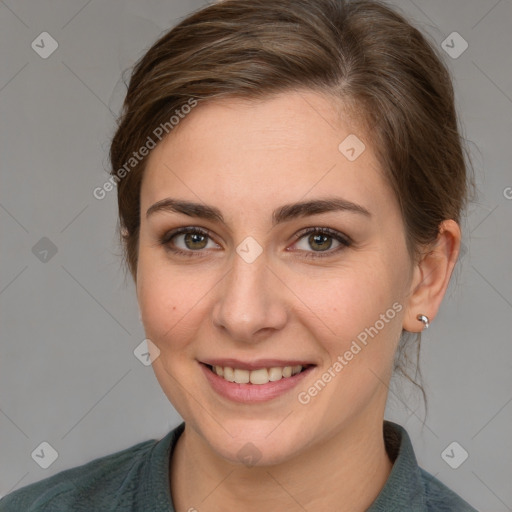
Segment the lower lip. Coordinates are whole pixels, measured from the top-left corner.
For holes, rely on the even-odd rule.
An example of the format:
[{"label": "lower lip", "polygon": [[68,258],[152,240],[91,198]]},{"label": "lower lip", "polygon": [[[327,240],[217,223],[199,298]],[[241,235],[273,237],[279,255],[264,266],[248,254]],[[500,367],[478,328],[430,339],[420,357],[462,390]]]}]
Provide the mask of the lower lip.
[{"label": "lower lip", "polygon": [[315,367],[311,366],[305,370],[288,378],[283,378],[278,381],[269,382],[265,384],[241,384],[228,381],[211,371],[207,365],[200,363],[203,372],[214,390],[222,396],[236,402],[247,403],[254,403],[268,401],[282,395],[293,388],[307,376]]}]

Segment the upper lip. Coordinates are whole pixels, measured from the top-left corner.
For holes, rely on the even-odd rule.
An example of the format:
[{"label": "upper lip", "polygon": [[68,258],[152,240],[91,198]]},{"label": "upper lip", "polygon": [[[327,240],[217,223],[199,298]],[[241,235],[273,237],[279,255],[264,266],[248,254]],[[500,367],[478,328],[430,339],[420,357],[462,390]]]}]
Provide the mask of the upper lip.
[{"label": "upper lip", "polygon": [[227,358],[228,359],[213,359],[201,360],[200,362],[208,365],[215,366],[228,367],[247,370],[254,370],[264,368],[294,366],[300,365],[304,367],[313,365],[313,363],[302,361],[304,360],[293,360],[271,359],[259,359],[245,362],[237,359]]}]

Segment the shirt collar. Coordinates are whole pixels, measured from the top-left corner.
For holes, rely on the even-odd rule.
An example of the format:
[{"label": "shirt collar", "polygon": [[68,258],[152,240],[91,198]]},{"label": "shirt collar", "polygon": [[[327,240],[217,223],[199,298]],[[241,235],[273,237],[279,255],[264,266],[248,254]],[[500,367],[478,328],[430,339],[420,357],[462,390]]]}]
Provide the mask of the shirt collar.
[{"label": "shirt collar", "polygon": [[175,512],[170,491],[170,464],[171,454],[179,437],[183,433],[185,426],[185,422],[182,422],[154,445],[141,472],[139,480],[139,487],[134,505],[133,510],[139,512],[143,512],[150,510],[153,512]]},{"label": "shirt collar", "polygon": [[387,512],[395,510],[407,510],[411,512],[421,512],[425,510],[425,501],[424,488],[420,469],[417,462],[409,436],[405,429],[398,424],[385,420],[383,428],[386,450],[393,464],[391,472],[382,490],[367,512]]}]

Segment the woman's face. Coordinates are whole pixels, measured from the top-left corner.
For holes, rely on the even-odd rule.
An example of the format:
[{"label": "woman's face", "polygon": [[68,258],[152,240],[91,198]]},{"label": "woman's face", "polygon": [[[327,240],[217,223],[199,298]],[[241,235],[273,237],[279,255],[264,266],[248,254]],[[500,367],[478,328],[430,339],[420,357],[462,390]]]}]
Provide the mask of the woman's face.
[{"label": "woman's face", "polygon": [[[226,459],[237,462],[248,454],[257,465],[285,461],[347,429],[381,428],[390,374],[411,284],[412,266],[406,247],[404,228],[396,198],[386,181],[367,138],[352,117],[337,115],[332,103],[315,92],[289,92],[258,103],[230,99],[198,105],[150,154],[141,189],[141,219],[137,279],[137,294],[146,335],[160,351],[153,363],[155,374],[166,395],[204,446]],[[226,378],[214,375],[204,362],[240,370],[232,372],[237,381],[277,379],[266,384],[229,382],[231,371],[224,370]],[[306,371],[287,378],[289,370],[266,369],[310,364]],[[167,199],[188,204],[164,208],[150,207]],[[332,201],[307,208],[294,205],[323,200]],[[187,227],[190,233],[171,233]],[[250,366],[261,371],[249,373]]]}]

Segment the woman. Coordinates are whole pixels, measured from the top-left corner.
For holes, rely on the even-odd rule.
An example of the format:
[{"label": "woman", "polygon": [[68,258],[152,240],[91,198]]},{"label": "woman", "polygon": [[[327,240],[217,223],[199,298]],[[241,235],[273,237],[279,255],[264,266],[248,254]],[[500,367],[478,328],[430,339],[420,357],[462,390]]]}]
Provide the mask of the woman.
[{"label": "woman", "polygon": [[424,37],[398,14],[376,1],[304,0],[227,0],[192,14],[154,44],[133,70],[120,122],[111,145],[112,183],[117,184],[121,235],[127,266],[133,276],[156,379],[184,422],[159,441],[148,441],[18,490],[0,502],[0,510],[94,510],[209,511],[226,510],[475,511],[464,500],[418,466],[406,430],[383,418],[395,358],[410,333],[420,334],[435,319],[459,254],[461,235],[459,224],[469,187],[448,72]]}]

